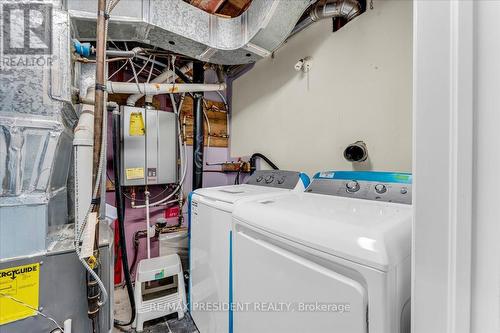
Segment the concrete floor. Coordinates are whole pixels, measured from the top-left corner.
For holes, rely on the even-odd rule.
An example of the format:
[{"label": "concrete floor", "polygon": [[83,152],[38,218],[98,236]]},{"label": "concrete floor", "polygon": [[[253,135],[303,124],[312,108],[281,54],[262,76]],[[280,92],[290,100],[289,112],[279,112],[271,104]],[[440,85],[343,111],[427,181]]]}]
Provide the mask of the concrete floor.
[{"label": "concrete floor", "polygon": [[[177,320],[177,314],[174,313],[166,317],[150,321],[145,323],[144,333],[155,333],[159,332],[166,333],[199,333],[188,312],[182,320]],[[119,287],[114,289],[114,314],[116,319],[124,321],[130,319],[130,306],[127,293],[126,288]],[[113,333],[126,332],[136,332],[128,326],[120,329],[115,327]]]}]

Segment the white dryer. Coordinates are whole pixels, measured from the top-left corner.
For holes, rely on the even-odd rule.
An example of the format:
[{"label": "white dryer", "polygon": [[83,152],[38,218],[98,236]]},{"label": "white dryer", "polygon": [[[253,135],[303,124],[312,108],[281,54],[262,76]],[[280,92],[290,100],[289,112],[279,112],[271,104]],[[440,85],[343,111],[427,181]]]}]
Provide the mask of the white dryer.
[{"label": "white dryer", "polygon": [[412,178],[411,174],[371,172],[325,172],[316,174],[306,192],[285,194],[271,198],[251,200],[236,205],[233,214],[232,250],[233,306],[233,323],[234,333],[301,333],[305,332],[324,333],[330,332],[353,333],[409,333],[410,315],[410,261],[412,208],[411,203],[411,184]]},{"label": "white dryer", "polygon": [[201,333],[223,333],[232,331],[230,304],[231,304],[230,267],[231,228],[233,207],[235,203],[244,200],[256,198],[266,198],[292,191],[303,192],[309,183],[309,177],[302,173],[289,171],[273,170],[269,171],[259,170],[252,175],[245,184],[198,189],[189,195],[189,222],[190,264],[189,305],[191,315],[200,332]]}]

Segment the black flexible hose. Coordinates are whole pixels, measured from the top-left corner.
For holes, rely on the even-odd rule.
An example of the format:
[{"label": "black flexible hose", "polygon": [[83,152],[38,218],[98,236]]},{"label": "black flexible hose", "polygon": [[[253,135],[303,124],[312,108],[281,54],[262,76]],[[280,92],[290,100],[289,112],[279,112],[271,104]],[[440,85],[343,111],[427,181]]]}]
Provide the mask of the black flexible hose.
[{"label": "black flexible hose", "polygon": [[133,240],[134,251],[134,255],[132,263],[130,267],[130,271],[131,273],[135,271],[135,269],[137,262],[138,256],[139,238],[143,238],[147,236],[146,231],[144,230],[140,230],[135,232],[132,240]]},{"label": "black flexible hose", "polygon": [[124,204],[123,195],[121,187],[120,154],[120,115],[116,109],[113,113],[113,129],[112,133],[113,137],[113,163],[115,190],[115,199],[117,211],[117,215],[119,228],[119,248],[120,246],[122,264],[126,285],[131,307],[131,319],[127,322],[122,322],[115,319],[114,324],[118,326],[127,326],[133,323],[135,319],[136,307],[134,296],[134,290],[132,284],[127,255],[126,244],[124,220]]},{"label": "black flexible hose", "polygon": [[259,158],[263,159],[269,166],[275,170],[279,170],[279,169],[271,160],[261,153],[255,153],[251,156],[250,160],[251,170],[252,175],[256,168],[256,159]]}]

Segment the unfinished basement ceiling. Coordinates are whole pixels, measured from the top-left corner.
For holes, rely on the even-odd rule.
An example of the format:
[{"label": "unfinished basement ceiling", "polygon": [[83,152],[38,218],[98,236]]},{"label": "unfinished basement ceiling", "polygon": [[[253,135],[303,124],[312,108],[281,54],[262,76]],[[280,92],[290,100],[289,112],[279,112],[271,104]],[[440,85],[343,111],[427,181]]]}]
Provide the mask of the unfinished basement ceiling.
[{"label": "unfinished basement ceiling", "polygon": [[[227,0],[219,4],[220,0],[190,0],[201,6],[219,11],[213,14],[198,8],[182,0],[121,0],[112,12],[109,23],[108,39],[114,41],[130,41],[150,45],[207,62],[226,65],[235,65],[252,63],[268,56],[281,45],[289,35],[304,12],[315,0],[274,1],[266,0]],[[66,0],[74,31],[74,37],[82,41],[95,41],[95,29],[97,0]],[[228,14],[240,16],[233,17],[223,16]]]},{"label": "unfinished basement ceiling", "polygon": [[215,14],[220,16],[231,17],[236,17],[242,14],[251,4],[252,0],[183,0],[186,2],[211,14]]}]

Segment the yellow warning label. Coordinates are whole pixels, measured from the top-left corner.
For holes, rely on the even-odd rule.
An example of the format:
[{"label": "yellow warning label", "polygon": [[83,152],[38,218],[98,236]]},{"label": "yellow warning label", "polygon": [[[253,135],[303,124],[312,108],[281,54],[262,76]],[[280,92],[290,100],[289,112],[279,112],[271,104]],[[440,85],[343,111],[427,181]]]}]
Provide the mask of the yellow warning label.
[{"label": "yellow warning label", "polygon": [[127,180],[142,179],[144,178],[144,169],[142,168],[127,168],[126,171],[126,176]]},{"label": "yellow warning label", "polygon": [[39,275],[40,263],[27,265],[14,267],[6,269],[0,271],[0,325],[8,323],[36,315],[36,311],[31,308],[39,309]]},{"label": "yellow warning label", "polygon": [[145,134],[145,129],[143,117],[141,112],[133,112],[130,114],[129,135],[132,136],[144,136]]}]

